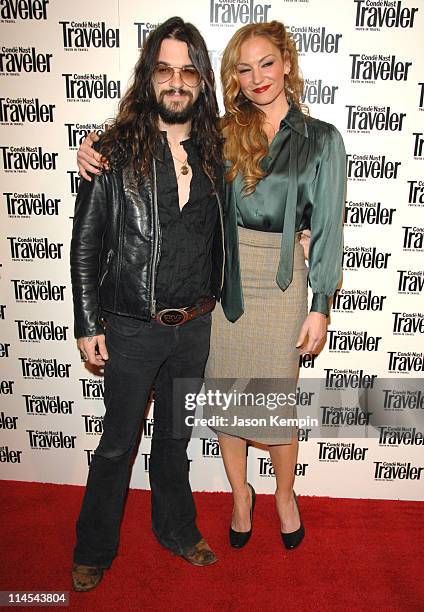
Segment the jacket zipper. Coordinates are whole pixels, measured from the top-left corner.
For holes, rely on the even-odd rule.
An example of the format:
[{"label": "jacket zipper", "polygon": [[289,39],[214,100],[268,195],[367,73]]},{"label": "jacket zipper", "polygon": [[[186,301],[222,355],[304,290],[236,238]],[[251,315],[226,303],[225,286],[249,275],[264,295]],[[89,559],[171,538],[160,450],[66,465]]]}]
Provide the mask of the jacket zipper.
[{"label": "jacket zipper", "polygon": [[150,309],[151,315],[153,318],[156,314],[155,285],[156,281],[156,272],[157,264],[159,259],[160,251],[159,220],[158,216],[157,193],[156,161],[153,158],[153,208],[154,230],[153,252],[151,272],[151,298]]},{"label": "jacket zipper", "polygon": [[[217,201],[218,205],[220,221],[221,233],[222,254],[223,256],[221,269],[220,292],[222,292],[223,284],[224,280],[225,260],[226,260],[225,253],[224,233],[223,214],[222,204],[217,190],[214,182],[212,178],[208,172],[206,173],[214,188]],[[224,184],[224,191],[225,189],[225,182]]]},{"label": "jacket zipper", "polygon": [[105,278],[109,271],[109,265],[111,260],[114,253],[112,249],[110,250],[109,250],[106,261],[106,265],[105,270],[100,280],[99,287],[101,287],[105,279]]},{"label": "jacket zipper", "polygon": [[124,220],[125,208],[123,205],[123,201],[121,197],[120,202],[120,216],[119,214],[120,219],[118,245],[117,275],[117,278],[115,286],[114,305],[115,309],[117,308],[118,296],[118,287],[120,282],[122,259],[123,236]]},{"label": "jacket zipper", "polygon": [[223,255],[221,270],[220,293],[222,292],[223,284],[224,280],[225,258],[226,260],[225,254],[224,231],[222,204],[218,193],[216,193],[216,196],[218,204],[220,220],[221,232],[222,253]]}]

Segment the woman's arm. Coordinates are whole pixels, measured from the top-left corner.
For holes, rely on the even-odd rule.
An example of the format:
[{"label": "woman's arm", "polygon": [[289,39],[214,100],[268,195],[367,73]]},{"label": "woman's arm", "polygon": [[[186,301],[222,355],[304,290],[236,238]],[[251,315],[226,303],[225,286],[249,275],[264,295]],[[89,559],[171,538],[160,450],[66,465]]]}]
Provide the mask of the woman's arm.
[{"label": "woman's arm", "polygon": [[346,180],[346,155],[342,137],[334,126],[328,125],[328,130],[324,144],[322,157],[315,183],[311,221],[311,236],[309,248],[309,283],[313,292],[311,310],[302,327],[297,346],[301,348],[302,353],[315,352],[324,342],[327,329],[327,317],[329,313],[329,302],[335,291],[341,278],[342,268],[343,237],[342,233]]}]

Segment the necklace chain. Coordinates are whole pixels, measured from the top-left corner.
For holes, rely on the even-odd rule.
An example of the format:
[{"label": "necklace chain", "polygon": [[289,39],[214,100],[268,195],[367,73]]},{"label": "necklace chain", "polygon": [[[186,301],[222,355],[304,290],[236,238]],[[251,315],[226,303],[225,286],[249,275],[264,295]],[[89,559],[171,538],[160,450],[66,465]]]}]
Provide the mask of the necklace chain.
[{"label": "necklace chain", "polygon": [[264,120],[264,124],[267,124],[271,126],[273,133],[273,138],[276,135],[277,131],[274,127],[272,123],[270,121]]},{"label": "necklace chain", "polygon": [[187,175],[189,172],[189,168],[187,164],[188,158],[188,154],[183,162],[182,160],[181,160],[173,154],[171,145],[169,141],[168,142],[172,158],[182,164],[180,170],[179,174],[177,176],[177,182],[181,175]]}]

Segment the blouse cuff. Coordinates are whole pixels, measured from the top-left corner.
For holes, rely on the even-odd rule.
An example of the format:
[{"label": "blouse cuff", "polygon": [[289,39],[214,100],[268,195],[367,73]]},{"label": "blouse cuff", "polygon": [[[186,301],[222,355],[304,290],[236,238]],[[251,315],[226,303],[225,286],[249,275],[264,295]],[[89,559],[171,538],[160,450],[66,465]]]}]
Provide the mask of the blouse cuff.
[{"label": "blouse cuff", "polygon": [[328,301],[329,303],[329,298],[326,294],[322,293],[314,293],[310,310],[310,312],[319,312],[328,317],[329,312]]}]

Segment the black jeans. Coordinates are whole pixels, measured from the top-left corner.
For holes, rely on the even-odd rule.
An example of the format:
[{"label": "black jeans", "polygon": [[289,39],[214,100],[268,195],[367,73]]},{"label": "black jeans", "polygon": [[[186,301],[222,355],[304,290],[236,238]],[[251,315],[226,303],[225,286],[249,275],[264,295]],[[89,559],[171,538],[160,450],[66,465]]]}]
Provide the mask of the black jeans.
[{"label": "black jeans", "polygon": [[[175,378],[202,379],[209,349],[211,314],[204,315],[177,327],[166,327],[154,321],[144,322],[126,317],[106,314],[106,343],[110,359],[105,364],[105,412],[103,434],[91,462],[86,489],[77,526],[77,542],[74,552],[74,563],[109,567],[117,553],[121,520],[129,483],[130,467],[149,395],[153,384],[155,389],[154,422],[149,471],[152,501],[152,527],[156,537],[163,545],[178,553],[198,542],[202,537],[196,525],[196,513],[189,481],[187,447],[192,429],[186,426],[183,416],[184,406],[182,401],[173,401],[173,382]],[[187,392],[199,392],[200,384],[187,381]]]}]

